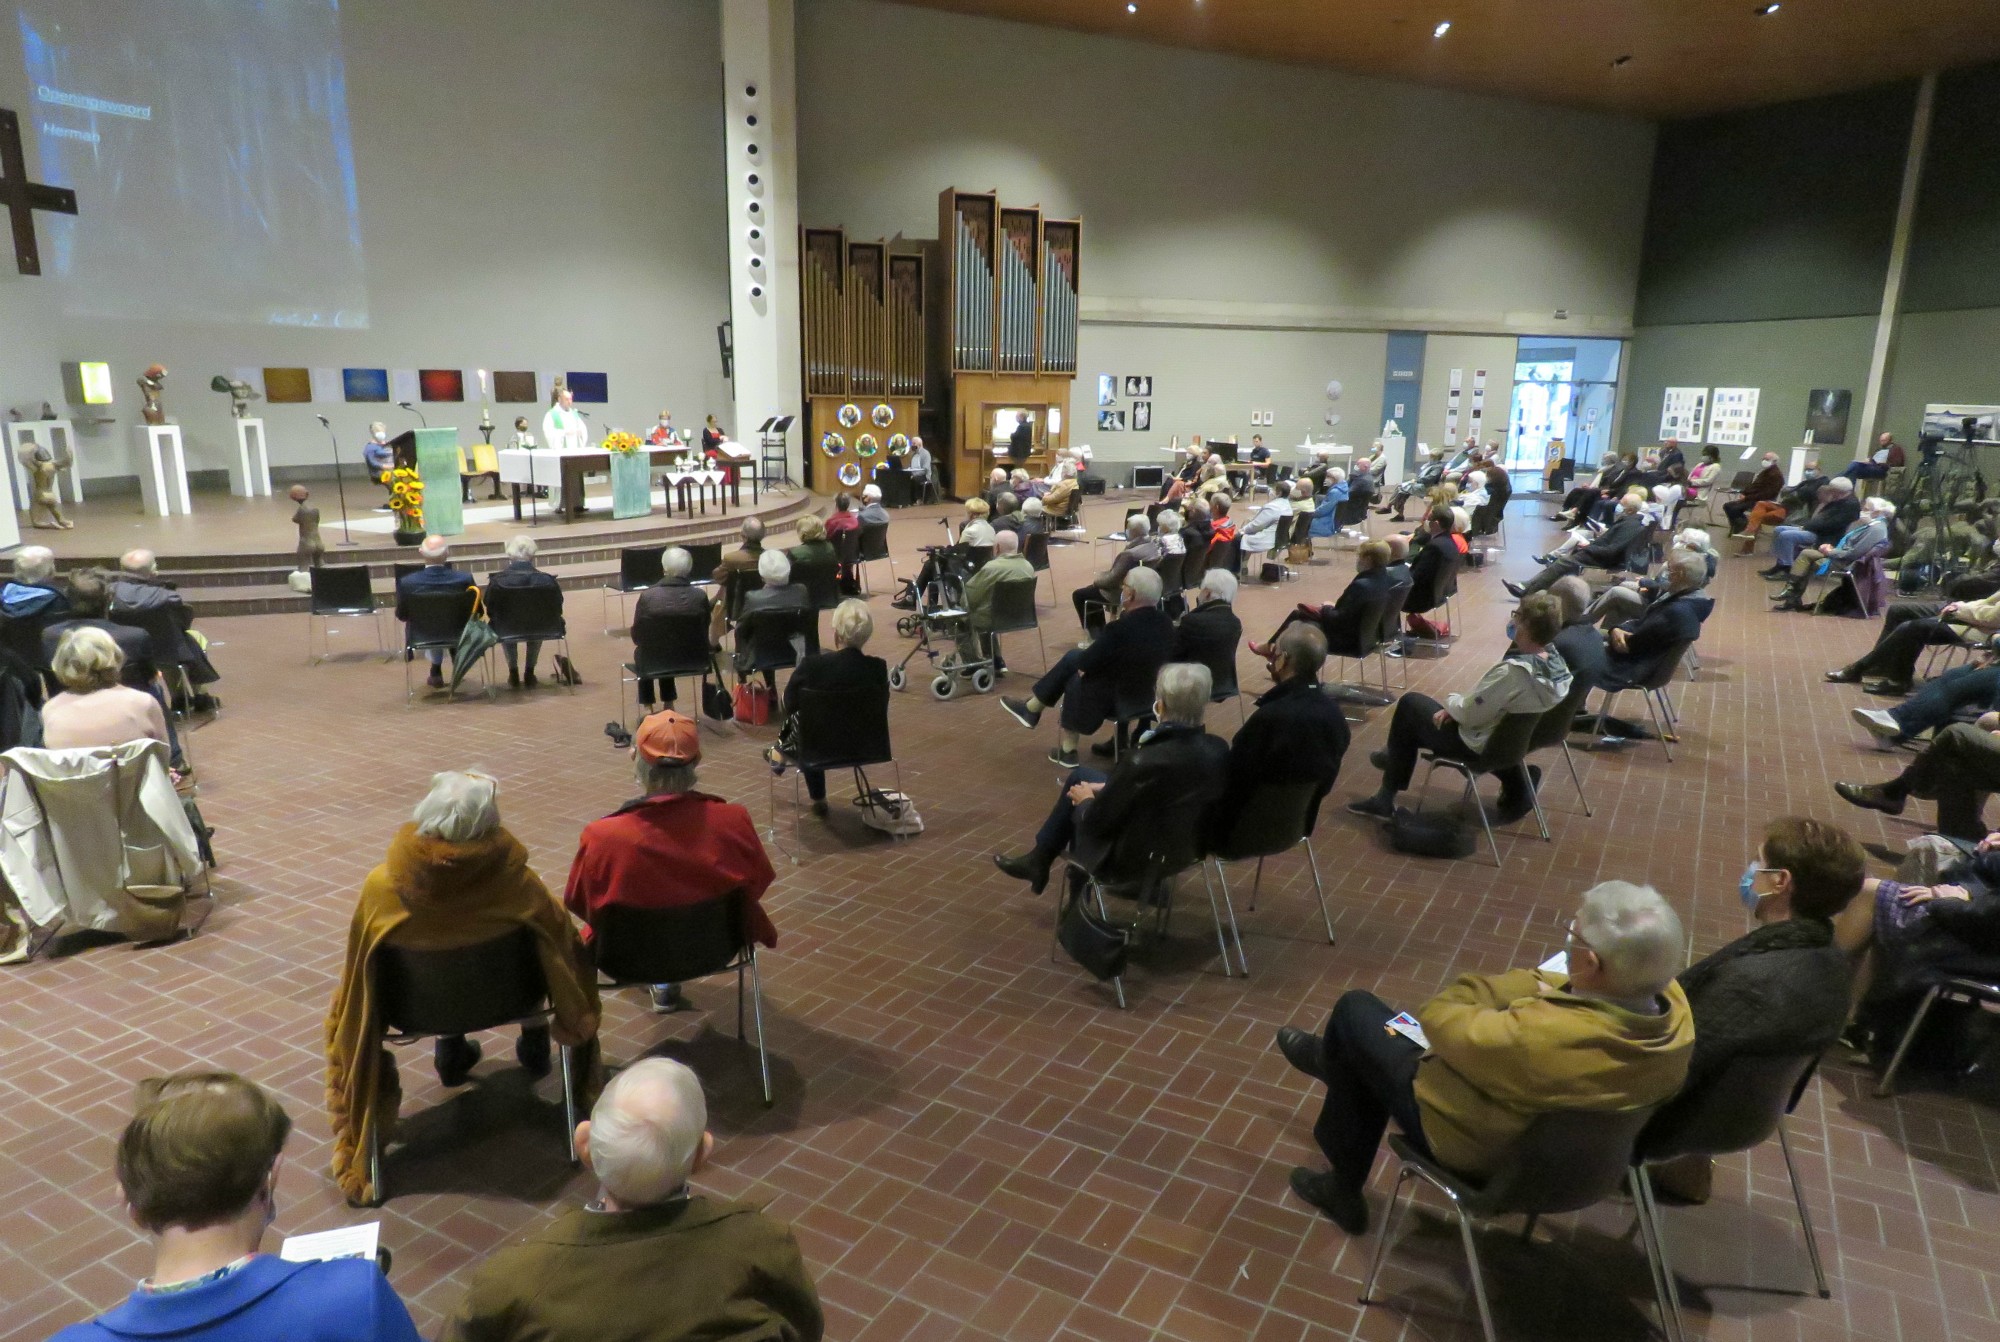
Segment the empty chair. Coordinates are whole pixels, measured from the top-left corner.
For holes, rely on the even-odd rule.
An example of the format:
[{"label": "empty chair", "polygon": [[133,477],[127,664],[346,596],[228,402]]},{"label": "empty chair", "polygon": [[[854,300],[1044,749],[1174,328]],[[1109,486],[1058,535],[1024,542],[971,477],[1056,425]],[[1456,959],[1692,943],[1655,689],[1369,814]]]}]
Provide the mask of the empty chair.
[{"label": "empty chair", "polygon": [[[1432,774],[1442,766],[1464,777],[1464,797],[1475,805],[1497,866],[1503,865],[1484,802],[1479,793],[1475,780],[1482,774],[1503,772],[1522,765],[1529,748],[1529,743],[1543,716],[1540,712],[1507,713],[1494,729],[1483,751],[1476,755],[1456,756],[1437,751],[1425,751],[1421,757],[1430,767],[1426,774],[1424,788],[1427,792]],[[1551,837],[1537,796],[1530,792],[1533,810],[1542,837],[1547,840]],[[1420,794],[1418,810],[1422,811],[1423,801]]]},{"label": "empty chair", "polygon": [[[513,1025],[546,1025],[552,1018],[534,931],[526,927],[487,941],[445,950],[411,950],[387,942],[374,952],[373,987],[379,1018],[390,1043],[406,1044],[426,1037],[457,1036]],[[569,1158],[575,1164],[576,1100],[570,1047],[559,1047],[566,1141]],[[383,1124],[371,1122],[368,1161],[377,1204],[388,1197],[382,1168]]]},{"label": "empty chair", "polygon": [[863,592],[868,591],[866,566],[873,561],[887,561],[891,573],[892,589],[897,580],[893,559],[887,537],[889,522],[876,523],[863,523],[857,534],[857,550],[853,569],[859,576]]},{"label": "empty chair", "polygon": [[[366,618],[373,623],[378,653],[385,650],[379,607],[376,603],[368,566],[358,565],[318,566],[309,570],[310,586],[308,617],[308,664],[315,664],[330,652],[330,620],[335,617]],[[320,629],[319,652],[315,653],[314,630],[316,622]],[[39,652],[39,635],[37,631],[36,641]]]},{"label": "empty chair", "polygon": [[682,547],[689,553],[691,561],[690,570],[691,580],[698,585],[710,582],[713,571],[721,565],[723,546],[722,541],[688,543]]},{"label": "empty chair", "polygon": [[[404,658],[407,700],[415,695],[412,673],[417,655],[438,649],[454,654],[460,637],[475,608],[478,597],[477,589],[468,588],[458,591],[408,593],[403,600],[406,614]],[[453,665],[454,679],[462,678],[464,669]]]},{"label": "empty chair", "polygon": [[[1334,944],[1335,934],[1327,907],[1317,862],[1310,843],[1314,802],[1321,788],[1317,782],[1261,783],[1253,791],[1227,834],[1209,852],[1233,926],[1233,908],[1224,863],[1256,859],[1256,873],[1248,907],[1254,913],[1265,859],[1304,845],[1329,944]],[[1239,936],[1237,956],[1247,978],[1248,970]]]},{"label": "empty chair", "polygon": [[567,661],[569,654],[563,610],[563,591],[558,587],[512,588],[492,586],[486,592],[487,612],[491,626],[502,647],[527,643],[560,642],[562,657]]},{"label": "empty chair", "polygon": [[744,977],[748,975],[763,1099],[767,1106],[774,1102],[762,1015],[761,982],[757,966],[755,938],[750,933],[744,895],[736,890],[720,898],[677,907],[647,909],[608,902],[593,914],[591,945],[597,968],[616,987],[680,983],[732,971],[737,978],[738,1038],[744,1040]]},{"label": "empty chair", "polygon": [[[1360,1298],[1363,1305],[1376,1303],[1375,1287],[1407,1200],[1403,1195],[1405,1185],[1418,1178],[1446,1194],[1456,1216],[1484,1336],[1488,1342],[1497,1342],[1473,1231],[1473,1220],[1515,1215],[1537,1216],[1582,1210],[1611,1196],[1625,1179],[1635,1140],[1654,1112],[1649,1106],[1621,1112],[1552,1111],[1537,1116],[1510,1150],[1497,1172],[1482,1184],[1448,1170],[1404,1134],[1391,1134],[1387,1142],[1401,1163],[1386,1219]],[[1641,1217],[1662,1320],[1670,1316],[1649,1223]]]},{"label": "empty chair", "polygon": [[623,596],[646,590],[662,580],[662,560],[666,545],[627,547],[620,550],[620,571],[615,581],[606,583],[601,590],[601,600],[606,613],[606,635],[616,632],[607,615],[612,594],[620,596],[621,616],[623,620]]}]

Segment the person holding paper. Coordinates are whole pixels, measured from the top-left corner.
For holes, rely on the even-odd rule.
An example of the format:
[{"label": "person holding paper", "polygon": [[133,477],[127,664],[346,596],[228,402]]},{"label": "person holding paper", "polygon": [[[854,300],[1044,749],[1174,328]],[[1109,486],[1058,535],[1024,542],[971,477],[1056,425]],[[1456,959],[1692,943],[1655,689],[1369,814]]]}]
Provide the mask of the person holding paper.
[{"label": "person holding paper", "polygon": [[259,1342],[309,1336],[320,1342],[419,1342],[410,1315],[372,1258],[296,1261],[257,1252],[277,1213],[275,1191],[292,1120],[269,1094],[241,1076],[223,1072],[189,1072],[141,1082],[133,1117],[118,1142],[117,1173],[128,1213],[155,1240],[152,1270],[126,1301],[97,1319],[61,1329],[51,1342],[110,1342],[114,1339],[170,1337],[188,1342]]},{"label": "person holding paper", "polygon": [[1858,456],[1840,474],[1854,481],[1885,478],[1890,470],[1905,466],[1905,454],[1903,448],[1895,442],[1892,433],[1884,432],[1879,435],[1874,452],[1864,459]]},{"label": "person holding paper", "polygon": [[1569,927],[1566,973],[1542,969],[1463,975],[1410,1018],[1367,991],[1350,991],[1338,999],[1321,1036],[1287,1026],[1277,1032],[1277,1045],[1291,1065],[1324,1084],[1327,1091],[1312,1135],[1331,1165],[1330,1173],[1295,1167],[1291,1175],[1292,1191],[1352,1235],[1366,1234],[1369,1216],[1363,1190],[1389,1121],[1452,1171],[1478,1179],[1492,1174],[1538,1114],[1558,1110],[1610,1113],[1659,1105],[1683,1087],[1695,1034],[1686,993],[1674,979],[1685,944],[1679,918],[1654,888],[1611,880],[1587,890]]}]

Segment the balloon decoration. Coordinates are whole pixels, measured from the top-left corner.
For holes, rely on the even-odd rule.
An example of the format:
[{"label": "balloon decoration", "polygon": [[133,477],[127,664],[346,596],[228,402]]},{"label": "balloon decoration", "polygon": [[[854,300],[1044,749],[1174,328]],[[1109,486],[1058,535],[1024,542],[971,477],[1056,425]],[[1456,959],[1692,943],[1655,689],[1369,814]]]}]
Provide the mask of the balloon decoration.
[{"label": "balloon decoration", "polygon": [[857,404],[849,403],[841,406],[837,413],[838,421],[843,427],[852,428],[861,423],[862,413]]},{"label": "balloon decoration", "polygon": [[910,449],[911,443],[907,435],[899,432],[890,436],[888,440],[888,450],[892,455],[901,456],[907,453]]},{"label": "balloon decoration", "polygon": [[823,435],[820,443],[822,451],[830,457],[839,455],[848,446],[843,436],[836,432],[829,431]]},{"label": "balloon decoration", "polygon": [[837,470],[837,477],[841,484],[851,488],[859,485],[862,477],[860,468],[857,463],[851,461],[842,464]]},{"label": "balloon decoration", "polygon": [[871,416],[873,424],[879,428],[887,428],[894,422],[895,414],[893,407],[886,403],[878,403],[872,409]]},{"label": "balloon decoration", "polygon": [[854,444],[857,455],[864,457],[874,457],[880,450],[880,444],[873,434],[865,432],[857,436]]}]

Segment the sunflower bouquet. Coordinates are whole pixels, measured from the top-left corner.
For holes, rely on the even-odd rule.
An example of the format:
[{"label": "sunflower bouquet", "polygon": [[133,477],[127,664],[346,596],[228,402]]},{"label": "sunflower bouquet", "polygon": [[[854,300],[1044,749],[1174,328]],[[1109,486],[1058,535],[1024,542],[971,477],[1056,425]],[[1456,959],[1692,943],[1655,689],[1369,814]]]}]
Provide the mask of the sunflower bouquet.
[{"label": "sunflower bouquet", "polygon": [[401,530],[422,531],[424,524],[423,512],[424,484],[417,470],[407,467],[395,467],[383,474],[381,481],[389,487],[391,509],[397,515]]},{"label": "sunflower bouquet", "polygon": [[638,452],[643,446],[642,440],[634,434],[623,430],[613,430],[607,434],[603,441],[602,446],[607,452],[628,455]]}]

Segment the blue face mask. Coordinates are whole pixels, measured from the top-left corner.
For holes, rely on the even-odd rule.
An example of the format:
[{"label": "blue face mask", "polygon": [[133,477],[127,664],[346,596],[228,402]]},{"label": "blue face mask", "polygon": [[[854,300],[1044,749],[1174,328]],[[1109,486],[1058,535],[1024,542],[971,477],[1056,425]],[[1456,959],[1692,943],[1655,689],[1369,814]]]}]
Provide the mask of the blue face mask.
[{"label": "blue face mask", "polygon": [[1511,644],[1516,638],[1516,623],[1511,619],[1506,626],[1506,635]]},{"label": "blue face mask", "polygon": [[1760,898],[1753,888],[1756,877],[1763,869],[1753,860],[1746,867],[1739,880],[1739,896],[1746,910],[1754,913]]}]

